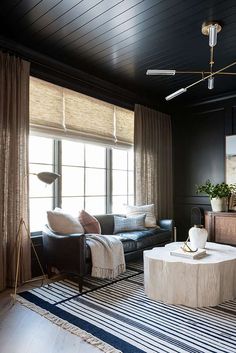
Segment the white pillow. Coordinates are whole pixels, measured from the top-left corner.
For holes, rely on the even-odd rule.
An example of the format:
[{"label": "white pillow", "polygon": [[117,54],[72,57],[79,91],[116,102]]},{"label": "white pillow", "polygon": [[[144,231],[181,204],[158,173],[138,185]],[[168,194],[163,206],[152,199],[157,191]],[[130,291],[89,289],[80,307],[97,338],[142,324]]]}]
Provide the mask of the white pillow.
[{"label": "white pillow", "polygon": [[145,213],[146,214],[145,223],[145,227],[156,227],[156,219],[154,211],[154,204],[149,204],[151,205],[134,206],[128,205],[126,207],[126,215],[127,219],[129,217],[137,216]]},{"label": "white pillow", "polygon": [[57,233],[64,234],[84,233],[84,230],[80,222],[74,217],[69,214],[66,213],[61,209],[56,208],[58,209],[56,209],[52,211],[47,211],[48,226],[49,226],[51,230]]}]

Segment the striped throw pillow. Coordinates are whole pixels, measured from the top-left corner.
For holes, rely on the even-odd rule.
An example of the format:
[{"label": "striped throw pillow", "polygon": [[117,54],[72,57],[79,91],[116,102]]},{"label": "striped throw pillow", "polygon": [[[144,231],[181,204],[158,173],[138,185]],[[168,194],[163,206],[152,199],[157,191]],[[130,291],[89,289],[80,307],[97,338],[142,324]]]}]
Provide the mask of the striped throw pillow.
[{"label": "striped throw pillow", "polygon": [[140,230],[144,230],[145,228],[145,219],[146,215],[144,214],[133,217],[127,218],[118,216],[114,216],[114,230],[113,234],[118,234],[116,233],[124,232]]}]

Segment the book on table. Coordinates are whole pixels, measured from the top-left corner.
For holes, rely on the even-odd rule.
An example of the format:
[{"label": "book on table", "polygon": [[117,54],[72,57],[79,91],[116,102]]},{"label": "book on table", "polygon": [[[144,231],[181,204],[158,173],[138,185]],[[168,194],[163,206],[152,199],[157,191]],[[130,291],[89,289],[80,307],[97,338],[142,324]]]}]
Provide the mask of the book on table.
[{"label": "book on table", "polygon": [[177,248],[179,249],[172,250],[170,251],[170,255],[176,256],[183,257],[191,259],[198,259],[204,257],[206,254],[206,250],[204,249],[197,249],[195,252],[191,252],[185,251],[181,248]]}]

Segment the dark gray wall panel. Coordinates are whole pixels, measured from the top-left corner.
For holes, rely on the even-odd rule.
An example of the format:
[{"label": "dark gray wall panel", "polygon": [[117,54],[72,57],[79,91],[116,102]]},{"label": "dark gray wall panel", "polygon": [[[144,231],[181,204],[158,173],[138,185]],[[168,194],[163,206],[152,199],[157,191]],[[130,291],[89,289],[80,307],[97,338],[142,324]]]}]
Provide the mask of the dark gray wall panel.
[{"label": "dark gray wall panel", "polygon": [[235,121],[236,115],[235,107],[236,99],[230,100],[223,100],[216,102],[214,101],[206,105],[200,105],[173,115],[172,114],[173,137],[173,155],[174,177],[174,216],[177,228],[178,239],[186,239],[189,227],[190,229],[191,211],[191,207],[199,207],[205,210],[211,210],[210,201],[208,197],[203,195],[196,195],[196,185],[204,182],[208,179],[215,183],[219,183],[225,181],[225,135],[235,133]]}]

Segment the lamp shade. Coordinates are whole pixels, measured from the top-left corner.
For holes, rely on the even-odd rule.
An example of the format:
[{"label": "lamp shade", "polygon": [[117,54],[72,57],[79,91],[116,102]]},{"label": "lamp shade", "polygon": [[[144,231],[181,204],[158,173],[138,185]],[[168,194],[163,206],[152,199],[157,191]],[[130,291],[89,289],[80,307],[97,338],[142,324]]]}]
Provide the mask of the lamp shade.
[{"label": "lamp shade", "polygon": [[209,28],[209,45],[210,47],[214,47],[217,43],[217,25],[211,25]]},{"label": "lamp shade", "polygon": [[154,69],[150,69],[146,71],[146,75],[169,75],[171,76],[176,74],[176,70],[162,70]]},{"label": "lamp shade", "polygon": [[210,77],[209,79],[208,77],[208,89],[210,90],[214,88],[214,77]]},{"label": "lamp shade", "polygon": [[60,175],[56,173],[50,172],[41,172],[37,174],[36,174],[39,180],[47,184],[52,184]]},{"label": "lamp shade", "polygon": [[171,94],[164,98],[167,100],[167,101],[172,99],[181,94],[187,91],[187,88],[182,88],[177,91]]}]

